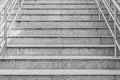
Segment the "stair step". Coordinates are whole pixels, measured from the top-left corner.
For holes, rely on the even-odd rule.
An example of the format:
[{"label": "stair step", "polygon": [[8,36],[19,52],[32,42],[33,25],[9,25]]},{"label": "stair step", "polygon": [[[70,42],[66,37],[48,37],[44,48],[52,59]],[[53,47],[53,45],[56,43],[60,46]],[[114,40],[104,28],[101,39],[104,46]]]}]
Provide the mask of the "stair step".
[{"label": "stair step", "polygon": [[[61,22],[66,21],[74,21],[72,22],[77,21],[91,21],[89,20],[93,21],[98,20],[99,16],[97,15],[71,15],[73,16],[69,15],[22,15],[20,18],[20,20],[27,21],[63,21]],[[107,18],[110,16],[108,15],[105,17]]]},{"label": "stair step", "polygon": [[53,69],[51,70],[56,69],[67,69],[65,70],[70,69],[92,69],[90,70],[96,69],[100,70],[101,69],[116,69],[116,70],[120,69],[120,63],[118,59],[110,60],[111,59],[106,60],[98,59],[86,60],[88,59],[83,60],[79,59],[81,60],[77,59],[76,61],[76,59],[72,60],[68,59],[45,59],[47,60],[43,59],[38,59],[40,60],[36,59],[22,60],[23,59],[17,60],[19,59],[15,60],[11,59],[7,60],[3,59],[5,60],[0,60],[1,66],[0,64],[0,69],[27,69],[25,70],[30,69],[34,70],[39,69]]},{"label": "stair step", "polygon": [[[21,10],[21,14],[61,14],[59,13],[64,14],[76,14],[87,15],[88,13],[88,15],[92,14],[90,15],[94,14],[98,14],[99,13],[98,10]],[[107,13],[107,12],[106,11],[106,13]]]},{"label": "stair step", "polygon": [[[30,27],[28,28],[35,26],[33,27],[38,27],[42,28],[40,27],[44,28],[42,27],[47,28],[84,28],[82,27],[89,28],[103,27],[107,27],[106,23],[104,22],[106,21],[96,21],[98,20],[94,21],[88,21],[90,22],[86,21],[79,21],[81,22],[77,21],[76,22],[74,21],[75,22],[70,21],[66,22],[68,21],[61,21],[63,22],[57,21],[44,21],[46,22],[42,21],[41,22],[39,21],[32,21],[28,20],[30,21],[27,21],[23,20],[25,21],[19,20],[21,21],[16,21],[16,27],[22,27],[20,26],[25,27]],[[112,25],[112,22],[109,23]]]},{"label": "stair step", "polygon": [[76,29],[78,28],[71,30],[73,29],[40,29],[42,30],[38,29],[39,30],[35,29],[37,30],[31,29],[33,30],[28,29],[20,30],[12,30],[10,33],[10,35],[37,35],[35,36],[44,35],[45,36],[46,35],[51,36],[49,35],[55,36],[53,35],[62,36],[73,36],[71,35],[78,36],[111,36],[111,34],[108,29],[104,30],[106,29],[86,29],[88,28],[84,29],[86,28],[82,29]]},{"label": "stair step", "polygon": [[45,8],[43,9],[48,8],[96,8],[98,6],[96,5],[37,5],[33,4],[35,5],[23,5],[22,8]]},{"label": "stair step", "polygon": [[73,15],[75,16],[49,16],[51,15],[47,16],[49,15],[45,16],[38,16],[34,15],[28,16],[30,15],[24,15],[26,16],[21,16],[21,18],[20,19],[24,21],[30,21],[28,20],[33,21],[54,21],[52,20],[61,21],[80,21],[84,20],[82,21],[87,20],[98,20],[98,16],[97,16],[93,15],[95,16],[90,16],[86,15],[85,17],[84,15],[78,16]]},{"label": "stair step", "polygon": [[[49,4],[47,3],[52,4],[57,4],[55,3],[59,4],[57,3],[61,4],[59,3],[66,4],[78,3],[81,4],[79,3],[84,4],[96,4],[94,0],[87,0],[89,1],[81,0],[73,0],[75,1],[71,0],[73,1],[67,0],[62,1],[60,0],[55,0],[57,1],[53,0],[44,0],[46,1],[42,0],[38,1],[39,0],[28,1],[26,0],[24,4],[34,4],[32,3],[37,4],[42,4],[46,3]],[[120,3],[119,0],[118,3]]]},{"label": "stair step", "polygon": [[[11,44],[18,45],[109,45],[107,44],[111,45],[109,44],[114,44],[114,40],[111,38],[9,38],[8,40],[8,44],[9,44],[13,45]],[[120,39],[117,40],[120,41]]]},{"label": "stair step", "polygon": [[53,75],[55,76],[51,76],[47,75],[49,76],[1,76],[1,79],[6,80],[11,80],[9,79],[14,80],[40,80],[40,79],[44,80],[42,79],[47,80],[64,80],[62,79],[67,80],[71,80],[69,79],[78,80],[97,80],[95,79],[100,80],[119,80],[120,76],[103,76],[105,75],[101,76],[74,76],[76,75],[68,76],[70,75],[66,76],[62,75],[64,76],[57,76]]},{"label": "stair step", "polygon": [[29,76],[27,75],[32,76],[40,75],[38,76],[43,75],[43,76],[48,75],[52,75],[50,76],[55,75],[72,75],[70,76],[74,75],[78,76],[76,75],[81,76],[104,76],[102,75],[107,76],[115,76],[113,75],[119,76],[120,74],[120,70],[107,70],[109,69],[103,70],[95,70],[97,69],[93,70],[89,70],[91,69],[85,70],[82,69],[82,70],[77,69],[73,70],[75,69],[70,70],[60,69],[48,70],[50,69],[40,70],[35,70],[29,69],[31,70],[18,69],[20,70],[13,69],[7,70],[9,69],[3,69],[5,70],[0,70],[0,75],[4,76],[2,75],[6,76],[4,75],[18,76],[26,76],[24,75]]},{"label": "stair step", "polygon": [[55,3],[53,4],[60,3],[67,4],[65,3],[69,4],[68,3],[70,4],[75,3],[80,3],[84,4],[93,3],[95,4],[95,1],[72,1],[74,0],[70,1],[65,1],[55,0],[57,1],[53,0],[49,0],[41,1],[42,0],[38,1],[33,1],[35,0],[31,1],[25,1],[24,5],[25,4],[31,4],[35,3],[39,4],[48,3],[53,3],[51,4]]},{"label": "stair step", "polygon": [[0,56],[0,60],[120,60],[120,57],[108,56]]},{"label": "stair step", "polygon": [[[12,45],[14,46],[8,46],[7,53],[8,56],[114,56],[114,45],[110,46],[103,46],[105,45],[101,46],[97,45],[93,46],[95,45],[91,46],[93,45],[89,46],[89,44],[87,47],[87,45],[75,47],[73,46],[74,47],[70,46],[72,47],[67,46],[63,47],[62,46],[56,47],[57,46],[50,47],[52,46],[46,47],[41,46],[33,45],[35,46],[31,45],[26,46],[28,45],[20,45],[22,46],[14,45],[16,46]],[[2,54],[0,55],[4,55],[6,54]]]}]

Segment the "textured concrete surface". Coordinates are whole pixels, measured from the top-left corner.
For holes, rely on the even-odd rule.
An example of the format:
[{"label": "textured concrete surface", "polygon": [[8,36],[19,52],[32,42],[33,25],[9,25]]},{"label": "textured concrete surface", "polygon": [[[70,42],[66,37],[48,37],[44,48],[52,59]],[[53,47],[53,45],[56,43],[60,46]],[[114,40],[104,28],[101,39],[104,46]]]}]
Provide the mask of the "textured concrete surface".
[{"label": "textured concrete surface", "polygon": [[114,44],[114,42],[112,38],[10,38],[12,39],[8,39],[8,44],[17,44],[22,45],[20,44],[27,45],[102,45],[109,44],[107,45]]},{"label": "textured concrete surface", "polygon": [[77,15],[71,16],[59,16],[55,15],[57,16],[53,16],[47,15],[49,16],[45,16],[41,15],[43,16],[38,15],[36,16],[32,16],[26,15],[28,16],[23,16],[22,15],[21,20],[33,20],[46,21],[51,20],[49,21],[56,20],[60,20],[67,21],[65,20],[70,21],[75,21],[88,20],[98,20],[98,15],[95,15],[91,16],[87,15],[75,16]]},{"label": "textured concrete surface", "polygon": [[[62,27],[66,28],[67,27],[72,28],[70,27],[74,28],[78,27],[76,28],[80,27],[84,27],[88,28],[95,27],[107,27],[105,22],[90,22],[84,21],[86,22],[18,22],[16,23],[16,27],[34,27],[32,26],[37,27],[51,28],[60,27],[61,28]],[[112,23],[111,22],[111,24],[112,24]]]},{"label": "textured concrete surface", "polygon": [[[14,27],[26,27],[28,28],[32,27],[37,28],[35,27],[44,28],[95,28],[99,27],[103,28],[107,27],[107,26],[104,21],[98,21],[98,15],[96,15],[97,11],[96,5],[85,5],[88,3],[95,3],[95,1],[93,0],[26,0],[26,3],[33,3],[33,5],[25,5],[21,12],[25,14],[18,18],[22,20],[21,21],[17,21]],[[115,70],[120,69],[120,61],[118,60],[0,60],[0,69],[117,69]],[[8,51],[8,56],[51,56],[49,55],[58,56],[113,56],[114,54],[114,48],[96,48],[93,47],[89,48],[8,48],[7,53]],[[33,45],[50,45],[63,44],[65,45],[70,44],[74,45],[89,44],[113,44],[113,40],[110,38],[8,38],[9,44],[14,44],[19,45],[17,44],[24,45],[22,44]],[[34,30],[29,30],[25,29],[27,30],[13,30],[10,35],[62,35],[68,35],[68,36],[72,35],[87,36],[95,36],[93,37],[100,36],[110,36],[110,32],[106,29],[67,29],[57,29]],[[114,80],[119,80],[120,76],[74,76],[76,75],[70,76],[39,76],[35,75],[37,76],[0,76],[0,80],[64,80]],[[46,3],[46,2],[51,4],[52,3],[56,4],[60,3],[64,4],[67,3],[71,4],[76,3],[84,3],[81,5],[35,5],[38,3]],[[38,22],[45,20],[54,21],[52,22]],[[82,14],[80,15],[68,15],[61,15],[64,14]],[[54,10],[41,10],[44,8],[52,9]],[[39,14],[55,14],[53,15],[41,15]],[[82,8],[79,10],[74,10],[74,8]],[[55,22],[55,20],[60,20],[63,22]],[[78,21],[76,22],[68,22],[71,20]],[[40,20],[35,22],[31,20]],[[60,10],[54,9],[52,8],[57,8]],[[62,21],[67,20],[66,23]],[[112,22],[111,21],[111,26],[113,26]],[[29,15],[25,15],[26,12]],[[62,14],[60,15],[54,15],[56,14]],[[91,14],[95,14],[95,15],[89,15]],[[70,9],[65,9],[65,8],[69,8]],[[23,21],[26,20],[28,21]]]},{"label": "textured concrete surface", "polygon": [[67,80],[97,80],[95,79],[100,80],[119,80],[120,76],[0,76],[1,80],[64,80],[62,79]]},{"label": "textured concrete surface", "polygon": [[15,60],[17,61],[13,60],[8,60],[4,61],[0,61],[0,69],[120,69],[120,66],[117,65],[120,65],[120,62],[116,61],[104,60]]},{"label": "textured concrete surface", "polygon": [[[24,5],[23,8],[72,8],[70,9],[75,8],[94,8],[98,6],[96,5],[71,5],[73,6],[69,5]],[[73,2],[73,4],[74,4],[74,3]],[[84,3],[83,2],[83,4],[84,4]]]},{"label": "textured concrete surface", "polygon": [[113,52],[114,54],[114,49],[112,48],[8,48],[8,55],[11,56],[9,55],[13,56],[11,55],[16,56],[38,56],[43,55],[48,56],[52,55],[55,56],[59,55],[64,56],[62,55],[67,56],[113,56],[114,55]]},{"label": "textured concrete surface", "polygon": [[108,29],[86,29],[88,28],[84,29],[54,29],[56,28],[52,29],[48,28],[50,29],[36,29],[32,28],[34,29],[30,29],[16,30],[12,30],[10,34],[11,35],[37,35],[35,36],[40,35],[54,35],[65,36],[63,35],[68,36],[73,36],[71,35],[78,36],[111,36],[111,34]]},{"label": "textured concrete surface", "polygon": [[21,14],[23,13],[24,14],[61,14],[59,13],[66,14],[89,14],[98,13],[98,10],[23,10],[22,9]]},{"label": "textured concrete surface", "polygon": [[87,1],[88,1],[95,3],[93,0],[90,1],[91,0],[86,0],[82,1],[84,0],[78,0],[80,1],[76,0],[72,1],[74,0],[64,0],[66,1],[60,0],[44,0],[46,1],[42,0],[32,0],[28,1],[28,0],[25,2],[34,3],[47,3],[45,2],[50,3],[79,3],[77,2],[82,3],[84,3],[82,2],[87,3]]}]

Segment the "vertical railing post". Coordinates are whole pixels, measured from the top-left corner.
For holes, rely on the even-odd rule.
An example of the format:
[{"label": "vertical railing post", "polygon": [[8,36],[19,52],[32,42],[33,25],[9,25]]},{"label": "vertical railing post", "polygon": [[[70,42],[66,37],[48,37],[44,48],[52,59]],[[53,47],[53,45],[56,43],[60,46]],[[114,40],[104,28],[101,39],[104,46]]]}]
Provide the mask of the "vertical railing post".
[{"label": "vertical railing post", "polygon": [[20,19],[21,17],[21,5],[22,7],[21,3],[22,4],[21,0],[18,0],[18,9],[20,9],[19,16]]},{"label": "vertical railing post", "polygon": [[[111,1],[112,0],[109,0],[109,4],[110,8],[112,3],[111,2]],[[111,17],[109,13],[109,20],[111,20]]]},{"label": "vertical railing post", "polygon": [[[101,20],[101,13],[99,9],[99,20]],[[99,0],[99,6],[101,9],[101,2],[103,1]]]},{"label": "vertical railing post", "polygon": [[[115,5],[114,6],[114,20],[115,18],[114,25],[114,42],[115,50],[114,48],[115,55],[113,56],[117,57],[117,43],[116,45],[117,37],[117,29],[116,25],[117,19],[117,9]],[[116,0],[116,1],[117,1],[118,0]]]},{"label": "vertical railing post", "polygon": [[4,21],[5,25],[4,26],[4,35],[3,39],[4,37],[4,42],[3,49],[4,55],[7,55],[7,21],[8,23],[7,16],[7,9],[8,8],[4,7]]}]

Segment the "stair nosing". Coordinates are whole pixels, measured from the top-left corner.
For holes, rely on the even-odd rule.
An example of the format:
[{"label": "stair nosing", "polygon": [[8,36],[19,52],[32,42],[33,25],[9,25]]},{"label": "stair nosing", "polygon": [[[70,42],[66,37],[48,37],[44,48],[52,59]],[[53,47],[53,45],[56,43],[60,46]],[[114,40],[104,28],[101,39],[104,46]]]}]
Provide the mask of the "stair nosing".
[{"label": "stair nosing", "polygon": [[[73,35],[9,35],[8,38],[114,38],[111,36],[81,36],[77,35],[79,36]],[[1,35],[0,38],[3,38]],[[120,37],[120,36],[118,37],[119,39]]]},{"label": "stair nosing", "polygon": [[35,69],[37,70],[31,69],[1,69],[0,71],[0,75],[10,75],[19,76],[17,75],[22,76],[28,75],[27,76],[29,75],[32,76],[38,75],[36,76],[40,75],[44,75],[43,76],[47,75],[51,76],[49,75],[65,75],[63,76],[68,75],[72,75],[70,76],[76,75],[81,76],[79,75],[83,76],[81,75],[88,76],[86,75],[91,76],[104,76],[102,75],[107,76],[111,76],[120,75],[120,70],[112,69]]},{"label": "stair nosing", "polygon": [[0,56],[0,60],[120,60],[120,57],[108,56]]},{"label": "stair nosing", "polygon": [[[76,20],[77,21],[73,20],[40,20],[42,21],[38,20],[16,20],[16,22],[106,22],[103,20],[98,21],[100,20],[78,20],[80,21]],[[112,20],[108,22],[114,22]],[[10,20],[9,21],[10,23]]]},{"label": "stair nosing", "polygon": [[113,48],[115,46],[113,45],[7,45],[8,48]]},{"label": "stair nosing", "polygon": [[14,27],[16,28],[12,28],[12,30],[23,30],[21,29],[26,30],[38,30],[51,29],[61,29],[59,30],[63,29],[61,30],[66,29],[73,29],[71,30],[76,29],[97,29],[95,30],[104,29],[108,29],[108,27],[51,27],[53,28],[47,27]]}]

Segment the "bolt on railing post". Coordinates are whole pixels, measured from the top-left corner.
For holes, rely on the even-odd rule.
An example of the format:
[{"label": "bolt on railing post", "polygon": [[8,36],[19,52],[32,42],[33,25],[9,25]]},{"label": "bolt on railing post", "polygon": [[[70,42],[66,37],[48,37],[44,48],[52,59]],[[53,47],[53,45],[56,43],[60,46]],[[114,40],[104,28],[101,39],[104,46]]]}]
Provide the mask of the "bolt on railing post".
[{"label": "bolt on railing post", "polygon": [[[115,55],[113,56],[117,57],[117,43],[116,45],[117,37],[117,29],[116,25],[117,19],[117,9],[115,5],[114,6],[114,20],[115,18],[114,25],[114,42],[115,50],[114,48]],[[117,1],[118,0],[116,0],[116,1]]]},{"label": "bolt on railing post", "polygon": [[4,11],[4,23],[5,21],[4,30],[4,35],[3,39],[4,37],[4,42],[5,42],[3,47],[4,49],[3,48],[4,55],[7,55],[7,21],[8,23],[7,16],[7,10],[5,6]]},{"label": "bolt on railing post", "polygon": [[[99,9],[99,20],[101,20],[101,13]],[[100,6],[98,7],[101,7],[101,0],[99,0],[99,4]]]}]

